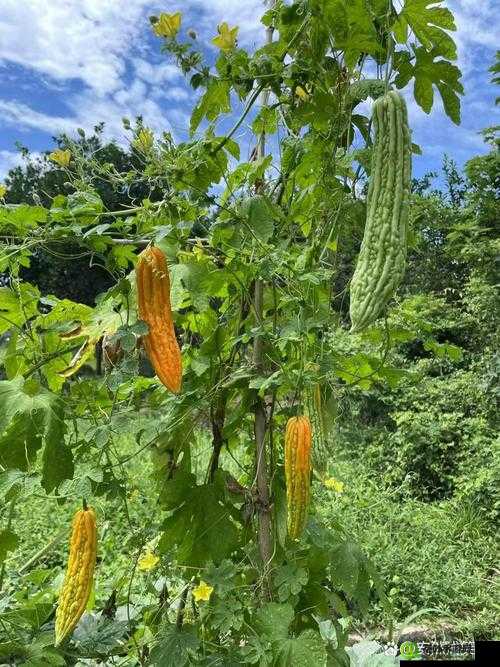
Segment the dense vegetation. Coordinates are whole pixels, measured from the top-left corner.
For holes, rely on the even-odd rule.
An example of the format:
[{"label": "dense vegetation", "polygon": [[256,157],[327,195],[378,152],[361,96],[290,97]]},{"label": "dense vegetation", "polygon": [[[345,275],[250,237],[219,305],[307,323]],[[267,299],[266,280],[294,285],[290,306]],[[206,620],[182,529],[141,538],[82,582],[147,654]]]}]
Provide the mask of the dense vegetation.
[{"label": "dense vegetation", "polygon": [[[0,373],[0,660],[28,666],[101,663],[121,665],[348,665],[357,653],[377,651],[379,644],[348,647],[353,630],[382,641],[394,641],[409,618],[444,624],[459,636],[492,637],[498,624],[494,599],[499,471],[496,407],[499,367],[495,259],[498,254],[499,153],[494,128],[485,133],[490,151],[469,161],[463,175],[447,157],[435,190],[435,174],[413,182],[409,209],[401,209],[390,197],[396,179],[372,159],[377,150],[362,103],[414,82],[415,100],[428,113],[436,86],[448,115],[458,124],[461,87],[449,10],[406,2],[400,12],[390,2],[278,1],[263,17],[268,42],[253,53],[237,47],[237,28],[221,24],[212,42],[219,52],[215,63],[208,62],[191,33],[184,42],[181,14],[163,14],[151,23],[165,50],[202,94],[191,115],[191,140],[178,144],[167,132],[157,138],[141,119],[124,122],[131,138],[129,150],[104,141],[102,125],[92,135],[60,136],[53,151],[12,171],[0,191]],[[404,280],[391,282],[376,319],[350,333],[349,286],[357,265],[374,174],[401,230],[409,213],[409,231],[397,254],[397,271],[406,252]],[[159,322],[158,300],[137,292],[137,256],[152,244],[168,261],[175,332],[168,312],[170,344],[179,339],[183,368],[180,394],[169,392],[147,340]],[[55,610],[68,556],[69,523],[82,504],[96,510],[97,566],[92,588],[93,535],[71,547],[70,567],[88,563],[64,584],[88,613],[60,598],[54,637]],[[245,120],[251,122],[254,150],[246,163],[234,136]],[[285,460],[286,424],[302,424],[295,453]],[[217,135],[217,120],[232,112],[237,120],[228,134]],[[391,160],[390,142],[401,128],[391,125],[379,159]],[[312,474],[308,475],[309,421],[312,425]],[[379,655],[377,665],[394,665],[394,657]],[[164,285],[164,270],[151,274]]]}]

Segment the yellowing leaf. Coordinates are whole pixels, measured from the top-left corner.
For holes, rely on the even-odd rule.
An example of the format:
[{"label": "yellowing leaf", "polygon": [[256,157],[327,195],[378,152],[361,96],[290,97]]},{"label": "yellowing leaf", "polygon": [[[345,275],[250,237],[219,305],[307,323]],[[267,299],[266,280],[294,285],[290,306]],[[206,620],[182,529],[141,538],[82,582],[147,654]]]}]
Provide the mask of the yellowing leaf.
[{"label": "yellowing leaf", "polygon": [[62,167],[68,167],[71,159],[71,151],[67,149],[68,150],[64,150],[58,149],[49,154],[49,159],[56,163]]},{"label": "yellowing leaf", "polygon": [[138,568],[143,571],[149,571],[156,567],[156,566],[161,559],[151,551],[147,551],[144,555],[139,558],[138,563]]},{"label": "yellowing leaf", "polygon": [[339,481],[334,478],[329,478],[323,481],[326,488],[334,490],[337,493],[342,493],[344,489],[344,485],[343,482]]},{"label": "yellowing leaf", "polygon": [[121,322],[119,313],[115,312],[109,304],[104,301],[104,305],[100,306],[93,310],[88,308],[88,318],[78,323],[75,329],[65,334],[61,334],[61,338],[65,340],[70,340],[81,338],[85,339],[70,362],[69,366],[58,373],[62,377],[69,377],[78,371],[87,360],[90,357],[94,354],[95,346],[101,337],[106,334],[111,335],[115,333]]},{"label": "yellowing leaf", "polygon": [[224,51],[228,51],[232,49],[236,46],[237,36],[239,29],[238,25],[230,29],[226,21],[218,25],[218,31],[219,35],[212,39],[212,43],[219,48]]},{"label": "yellowing leaf", "polygon": [[300,86],[296,86],[295,90],[295,94],[303,101],[307,101],[309,98],[309,94]]},{"label": "yellowing leaf", "polygon": [[153,29],[156,35],[161,37],[174,38],[179,31],[182,17],[181,12],[177,12],[172,14],[161,13],[156,23],[154,24]]},{"label": "yellowing leaf", "polygon": [[213,591],[213,587],[204,582],[201,579],[199,585],[193,589],[193,596],[196,602],[203,601],[208,601]]},{"label": "yellowing leaf", "polygon": [[7,189],[4,185],[0,184],[0,199],[4,197],[7,191]]}]

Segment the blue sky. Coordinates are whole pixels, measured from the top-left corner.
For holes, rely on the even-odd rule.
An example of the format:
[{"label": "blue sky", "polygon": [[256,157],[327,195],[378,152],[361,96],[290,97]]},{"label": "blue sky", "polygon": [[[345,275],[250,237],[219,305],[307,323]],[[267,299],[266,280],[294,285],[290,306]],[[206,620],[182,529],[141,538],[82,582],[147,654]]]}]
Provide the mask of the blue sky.
[{"label": "blue sky", "polygon": [[[263,43],[263,28],[258,22],[264,6],[263,0],[193,0],[156,2],[145,0],[2,0],[0,16],[0,179],[20,160],[14,142],[19,141],[35,153],[52,147],[52,136],[61,131],[73,133],[78,126],[88,130],[101,121],[106,122],[106,135],[124,144],[128,139],[120,119],[142,114],[146,123],[157,131],[169,129],[178,140],[186,139],[190,110],[197,95],[187,86],[178,70],[160,51],[161,41],[152,34],[148,19],[149,15],[179,10],[183,12],[183,30],[192,27],[198,32],[200,42],[208,44],[221,20],[240,27],[240,46],[249,47]],[[438,168],[445,152],[462,164],[470,157],[486,150],[479,132],[484,127],[500,123],[500,112],[493,104],[498,91],[489,82],[491,75],[487,70],[493,62],[495,50],[500,47],[498,4],[493,0],[448,0],[445,4],[455,13],[458,31],[455,35],[466,94],[462,101],[462,124],[458,128],[444,115],[438,95],[432,112],[428,117],[413,103],[410,84],[407,96],[414,141],[423,147],[424,155],[413,160],[415,174]]]}]

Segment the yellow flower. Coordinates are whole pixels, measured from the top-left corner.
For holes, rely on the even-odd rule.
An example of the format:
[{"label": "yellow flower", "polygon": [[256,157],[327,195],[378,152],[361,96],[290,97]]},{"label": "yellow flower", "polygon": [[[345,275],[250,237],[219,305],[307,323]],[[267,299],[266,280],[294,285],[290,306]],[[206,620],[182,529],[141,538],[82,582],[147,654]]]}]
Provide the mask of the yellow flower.
[{"label": "yellow flower", "polygon": [[152,148],[154,139],[152,131],[148,128],[142,128],[139,132],[136,138],[133,143],[134,147],[138,150],[144,153],[148,152]]},{"label": "yellow flower", "polygon": [[138,564],[139,569],[143,571],[148,571],[153,569],[157,565],[160,560],[160,558],[150,551],[146,551],[146,553],[139,559]]},{"label": "yellow flower", "polygon": [[305,91],[303,87],[299,86],[296,86],[295,91],[296,96],[300,98],[303,101],[307,101],[309,98],[309,94]]},{"label": "yellow flower", "polygon": [[213,587],[209,585],[202,580],[201,579],[199,585],[193,589],[193,596],[196,602],[203,601],[208,601],[213,591]]},{"label": "yellow flower", "polygon": [[49,159],[56,163],[62,167],[68,167],[71,159],[71,150],[65,150],[57,149],[49,154]]},{"label": "yellow flower", "polygon": [[323,481],[326,488],[334,490],[337,493],[342,493],[344,489],[344,485],[343,482],[339,481],[334,478],[329,478]]},{"label": "yellow flower", "polygon": [[4,198],[5,195],[7,191],[7,189],[4,185],[0,184],[0,199]]},{"label": "yellow flower", "polygon": [[240,27],[236,26],[230,29],[226,21],[218,25],[218,31],[219,35],[212,39],[212,43],[219,48],[224,51],[228,51],[232,49],[236,46],[237,36]]},{"label": "yellow flower", "polygon": [[177,34],[180,28],[181,22],[181,12],[177,12],[172,14],[161,13],[156,23],[154,23],[153,29],[156,35],[161,37],[174,38]]}]

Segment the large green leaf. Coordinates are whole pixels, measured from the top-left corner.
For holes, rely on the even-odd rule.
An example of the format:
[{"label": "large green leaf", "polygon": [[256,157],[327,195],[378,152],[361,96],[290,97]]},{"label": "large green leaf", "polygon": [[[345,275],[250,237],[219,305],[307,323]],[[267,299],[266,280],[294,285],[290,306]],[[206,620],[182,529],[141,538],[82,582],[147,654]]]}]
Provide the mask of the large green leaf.
[{"label": "large green leaf", "polygon": [[265,197],[261,195],[257,195],[246,200],[241,208],[241,213],[245,218],[249,229],[254,237],[263,242],[266,242],[272,236],[274,227],[274,218],[277,213],[272,203]]},{"label": "large green leaf", "polygon": [[25,381],[21,376],[12,380],[0,382],[0,464],[5,468],[13,468],[26,471],[34,462],[38,451],[44,444],[42,484],[47,491],[53,490],[62,480],[71,478],[73,473],[72,453],[64,443],[64,405],[61,399],[32,380]]},{"label": "large green leaf", "polygon": [[14,207],[10,206],[0,206],[0,230],[3,234],[12,233],[18,236],[23,236],[31,229],[46,221],[47,215],[47,210],[39,206],[30,206],[23,204]]},{"label": "large green leaf", "polygon": [[166,509],[173,510],[171,515],[163,524],[164,532],[159,546],[163,552],[176,548],[175,555],[178,562],[193,567],[200,566],[210,560],[218,563],[231,554],[238,542],[238,530],[231,517],[231,508],[224,504],[224,482],[222,474],[216,476],[215,483],[196,486],[194,476],[178,471],[174,479],[167,482],[161,498]]},{"label": "large green leaf", "polygon": [[285,640],[280,646],[276,663],[277,667],[288,667],[293,665],[293,667],[325,667],[327,663],[327,654],[325,644],[319,633],[311,629],[303,631],[299,636]]},{"label": "large green leaf", "polygon": [[0,565],[4,561],[8,553],[15,550],[19,542],[18,536],[11,530],[7,528],[0,530]]},{"label": "large green leaf", "polygon": [[37,305],[40,297],[40,293],[37,287],[28,283],[21,283],[15,290],[5,286],[0,288],[0,335],[6,331],[14,327],[20,327],[33,317],[38,314]]},{"label": "large green leaf", "polygon": [[206,90],[195,107],[192,114],[190,128],[191,133],[195,132],[204,117],[211,121],[216,120],[221,113],[229,113],[231,109],[230,102],[230,87],[229,82],[213,77],[209,82]]},{"label": "large green leaf", "polygon": [[159,641],[152,647],[149,663],[150,665],[160,667],[183,667],[192,664],[190,657],[197,651],[200,641],[197,636],[194,628],[183,628],[179,630],[174,624],[167,624],[161,630],[159,634]]},{"label": "large green leaf", "polygon": [[292,606],[288,604],[281,604],[274,602],[269,602],[260,608],[256,617],[256,626],[259,633],[267,636],[272,640],[282,640],[288,637],[288,631],[294,617],[294,611]]},{"label": "large green leaf", "polygon": [[461,73],[458,67],[446,60],[440,59],[436,60],[440,55],[437,50],[427,51],[422,46],[415,50],[416,61],[412,64],[409,53],[405,52],[398,52],[395,57],[395,66],[398,72],[395,82],[398,88],[403,88],[413,76],[415,78],[414,91],[415,100],[427,114],[431,111],[434,99],[434,93],[433,86],[436,86],[440,93],[442,99],[445,112],[455,124],[460,124],[460,102],[459,95],[465,92],[460,81]]},{"label": "large green leaf", "polygon": [[436,54],[452,59],[457,58],[456,46],[452,38],[447,34],[446,30],[451,31],[456,30],[453,16],[449,9],[441,6],[443,0],[406,0],[404,7],[397,20],[396,38],[401,43],[406,42],[406,27],[409,26],[424,48],[429,51],[434,50]]}]

